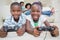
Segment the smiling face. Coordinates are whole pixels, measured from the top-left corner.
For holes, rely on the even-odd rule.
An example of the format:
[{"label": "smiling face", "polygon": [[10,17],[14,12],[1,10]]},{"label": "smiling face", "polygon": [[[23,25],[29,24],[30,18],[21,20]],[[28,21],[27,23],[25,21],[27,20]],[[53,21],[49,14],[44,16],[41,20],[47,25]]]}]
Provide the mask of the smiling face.
[{"label": "smiling face", "polygon": [[41,6],[40,6],[36,4],[34,4],[33,6],[32,4],[31,11],[31,15],[33,19],[33,20],[37,21],[38,20],[40,16],[42,11]]},{"label": "smiling face", "polygon": [[11,13],[14,18],[14,19],[18,19],[21,13],[21,9],[20,6],[16,5],[13,5],[11,8]]},{"label": "smiling face", "polygon": [[27,5],[27,9],[29,10],[31,8],[30,5]]},{"label": "smiling face", "polygon": [[24,6],[24,5],[23,1],[20,5],[23,6]]}]

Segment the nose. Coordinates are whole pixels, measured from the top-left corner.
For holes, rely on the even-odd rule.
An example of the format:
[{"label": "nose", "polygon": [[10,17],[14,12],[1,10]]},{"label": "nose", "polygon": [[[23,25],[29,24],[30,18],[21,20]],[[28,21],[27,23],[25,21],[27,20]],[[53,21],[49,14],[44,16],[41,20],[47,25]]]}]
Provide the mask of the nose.
[{"label": "nose", "polygon": [[16,14],[18,14],[17,10],[15,13]]},{"label": "nose", "polygon": [[34,14],[37,14],[37,12],[34,12]]}]

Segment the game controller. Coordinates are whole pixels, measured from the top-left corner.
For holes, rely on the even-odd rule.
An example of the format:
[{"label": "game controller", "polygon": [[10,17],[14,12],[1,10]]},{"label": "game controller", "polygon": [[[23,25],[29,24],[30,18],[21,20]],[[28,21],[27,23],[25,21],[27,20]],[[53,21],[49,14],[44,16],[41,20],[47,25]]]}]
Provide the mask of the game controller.
[{"label": "game controller", "polygon": [[37,28],[37,30],[42,31],[51,31],[55,30],[55,28],[51,26],[45,27],[44,26],[42,27]]},{"label": "game controller", "polygon": [[9,32],[17,31],[19,28],[19,26],[13,26],[15,27],[11,26],[3,26],[4,31]]}]

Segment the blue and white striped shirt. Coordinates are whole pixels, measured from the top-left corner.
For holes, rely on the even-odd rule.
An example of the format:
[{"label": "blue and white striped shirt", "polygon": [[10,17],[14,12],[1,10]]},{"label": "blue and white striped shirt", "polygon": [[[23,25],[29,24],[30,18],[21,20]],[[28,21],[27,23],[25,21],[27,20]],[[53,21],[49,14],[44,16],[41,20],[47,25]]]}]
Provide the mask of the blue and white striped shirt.
[{"label": "blue and white striped shirt", "polygon": [[3,26],[16,26],[16,25],[20,27],[22,27],[22,25],[26,23],[26,19],[24,14],[22,13],[19,17],[19,21],[18,22],[14,21],[14,20],[13,16],[10,16],[6,18],[4,23]]}]

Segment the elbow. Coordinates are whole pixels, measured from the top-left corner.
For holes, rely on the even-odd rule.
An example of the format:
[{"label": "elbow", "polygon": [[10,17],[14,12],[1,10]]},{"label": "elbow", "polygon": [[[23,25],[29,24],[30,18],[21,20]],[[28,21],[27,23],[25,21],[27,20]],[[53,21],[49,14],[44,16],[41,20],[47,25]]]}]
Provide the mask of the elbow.
[{"label": "elbow", "polygon": [[28,32],[32,30],[27,28],[26,31]]}]

